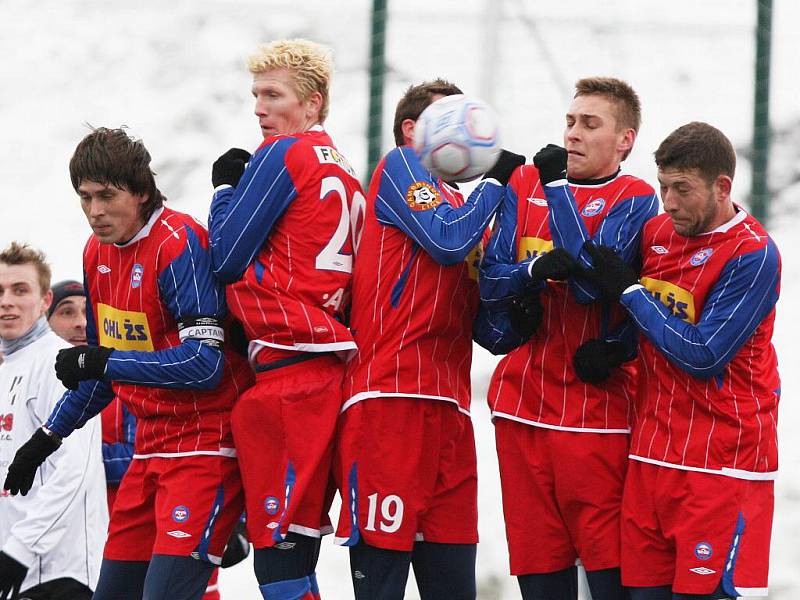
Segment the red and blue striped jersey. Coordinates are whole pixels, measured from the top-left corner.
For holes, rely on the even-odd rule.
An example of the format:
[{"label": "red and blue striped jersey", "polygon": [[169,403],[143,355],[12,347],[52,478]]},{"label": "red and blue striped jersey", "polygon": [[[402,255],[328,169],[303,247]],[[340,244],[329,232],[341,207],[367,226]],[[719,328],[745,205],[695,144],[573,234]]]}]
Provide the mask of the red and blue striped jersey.
[{"label": "red and blue striped jersey", "polygon": [[641,242],[644,259],[640,286],[624,293],[621,300],[644,335],[641,344],[642,369],[638,397],[638,416],[631,439],[631,458],[664,466],[703,471],[749,479],[773,478],[778,467],[777,412],[780,389],[776,354],[771,341],[780,282],[781,265],[778,250],[759,222],[739,208],[735,218],[710,233],[687,238],[676,233],[667,214],[660,215],[646,225]]},{"label": "red and blue striped jersey", "polygon": [[653,187],[631,175],[621,174],[593,183],[541,185],[537,168],[525,165],[511,177],[481,269],[481,299],[491,312],[502,310],[503,303],[518,295],[539,293],[543,311],[542,323],[528,341],[512,351],[500,361],[492,377],[488,398],[493,415],[540,427],[570,431],[621,433],[630,432],[635,388],[636,367],[634,360],[614,369],[607,381],[596,385],[583,383],[573,370],[572,359],[579,346],[591,339],[615,339],[625,328],[625,311],[618,305],[608,306],[596,301],[598,291],[584,279],[572,278],[567,282],[536,282],[529,275],[529,266],[532,260],[556,247],[564,247],[585,266],[591,263],[582,248],[586,240],[614,248],[628,263],[636,262],[642,225],[657,212],[658,203]]},{"label": "red and blue striped jersey", "polygon": [[179,324],[202,316],[222,323],[226,312],[223,289],[212,275],[206,229],[190,216],[167,208],[157,210],[133,239],[124,244],[102,244],[92,235],[84,249],[84,271],[87,301],[91,308],[87,313],[87,339],[89,344],[114,348],[107,362],[105,381],[83,381],[77,391],[68,391],[55,408],[47,426],[64,437],[96,414],[117,395],[136,418],[135,452],[137,457],[197,454],[234,454],[229,421],[230,412],[237,398],[251,382],[252,374],[246,362],[230,350],[222,351],[197,339],[180,339]]},{"label": "red and blue striped jersey", "polygon": [[229,309],[244,325],[253,357],[260,350],[259,363],[285,356],[290,352],[352,351],[356,345],[345,323],[345,310],[349,302],[354,253],[354,235],[363,221],[364,199],[360,185],[345,157],[337,150],[328,134],[318,126],[305,132],[268,138],[254,154],[237,186],[221,186],[215,191],[209,218],[211,252],[215,274],[226,284]]},{"label": "red and blue striped jersey", "polygon": [[455,188],[435,179],[421,164],[411,148],[402,146],[391,151],[381,160],[372,177],[367,197],[366,217],[354,273],[351,324],[358,351],[347,367],[344,389],[345,409],[360,400],[384,396],[426,398],[451,402],[468,414],[471,398],[470,383],[473,325],[478,309],[477,269],[482,253],[481,239],[502,197],[504,188],[493,180],[482,181],[466,201]]}]

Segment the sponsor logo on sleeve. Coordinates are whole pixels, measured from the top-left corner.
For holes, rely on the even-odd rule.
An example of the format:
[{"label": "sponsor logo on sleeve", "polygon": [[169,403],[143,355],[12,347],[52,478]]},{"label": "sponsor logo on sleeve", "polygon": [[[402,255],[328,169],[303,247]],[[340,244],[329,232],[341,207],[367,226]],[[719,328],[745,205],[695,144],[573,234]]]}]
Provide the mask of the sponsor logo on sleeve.
[{"label": "sponsor logo on sleeve", "polygon": [[131,273],[131,287],[134,289],[139,288],[141,284],[143,276],[143,266],[138,263],[133,265]]},{"label": "sponsor logo on sleeve", "polygon": [[596,199],[592,200],[581,210],[581,214],[587,217],[591,217],[595,216],[601,212],[605,207],[605,200],[601,198]]},{"label": "sponsor logo on sleeve", "polygon": [[520,261],[529,259],[553,250],[553,241],[535,237],[521,237],[518,243],[518,255],[517,260]]},{"label": "sponsor logo on sleeve", "polygon": [[690,323],[696,323],[696,310],[693,295],[687,290],[668,282],[646,277],[642,277],[640,282],[655,298],[663,304],[676,316],[681,319]]},{"label": "sponsor logo on sleeve", "polygon": [[713,248],[704,248],[696,252],[691,258],[689,263],[693,266],[699,266],[706,262],[713,253]]},{"label": "sponsor logo on sleeve", "polygon": [[409,186],[406,195],[406,201],[409,207],[415,211],[422,211],[435,208],[441,204],[442,200],[440,192],[430,183],[426,182],[418,181]]},{"label": "sponsor logo on sleeve", "polygon": [[353,177],[356,177],[355,173],[348,161],[337,149],[329,146],[314,146],[314,150],[320,164],[334,164],[340,167]]},{"label": "sponsor logo on sleeve", "polygon": [[121,310],[102,303],[98,303],[98,335],[100,345],[120,350],[154,351],[154,349],[146,313],[141,312]]}]

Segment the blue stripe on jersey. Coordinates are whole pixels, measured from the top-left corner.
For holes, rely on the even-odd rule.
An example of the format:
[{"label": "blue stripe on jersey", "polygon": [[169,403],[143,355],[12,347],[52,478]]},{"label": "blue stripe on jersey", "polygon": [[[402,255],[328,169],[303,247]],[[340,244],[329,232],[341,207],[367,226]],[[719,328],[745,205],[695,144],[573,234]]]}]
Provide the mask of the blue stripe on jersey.
[{"label": "blue stripe on jersey", "polygon": [[461,207],[453,207],[445,199],[435,208],[424,210],[412,210],[407,203],[407,191],[416,182],[424,182],[436,188],[438,193],[442,194],[431,174],[422,166],[411,147],[400,147],[393,150],[384,158],[384,166],[375,204],[375,215],[380,222],[396,226],[413,239],[439,264],[452,265],[460,263],[478,243],[503,196],[504,188],[493,182],[481,182]]},{"label": "blue stripe on jersey", "polygon": [[400,297],[406,285],[410,271],[419,248],[418,244],[414,244],[408,261],[405,267],[404,267],[398,280],[391,290],[391,306],[394,308],[398,308]]},{"label": "blue stripe on jersey", "polygon": [[496,303],[502,304],[515,297],[536,289],[544,289],[544,283],[532,280],[528,272],[529,259],[517,263],[517,235],[518,219],[517,212],[518,198],[516,193],[510,186],[506,186],[505,196],[496,218],[493,232],[485,252],[479,273],[479,282],[481,302],[487,304],[492,311]]},{"label": "blue stripe on jersey", "polygon": [[[193,339],[187,339],[175,347],[151,352],[114,350],[107,361],[106,380],[163,388],[205,390],[213,389],[218,385],[223,373],[223,358],[221,350],[212,347]],[[158,274],[159,299],[177,322],[193,317],[211,317],[222,321],[226,314],[223,286],[212,276],[210,256],[192,229],[183,227],[186,238],[185,249]]]},{"label": "blue stripe on jersey", "polygon": [[706,379],[721,373],[775,305],[778,299],[779,259],[778,249],[769,238],[763,248],[731,258],[725,266],[706,300],[698,322],[694,325],[681,320],[644,288],[637,288],[623,295],[620,301],[628,310],[639,327],[653,344],[677,366],[693,376]]},{"label": "blue stripe on jersey", "polygon": [[[656,195],[634,196],[618,201],[605,217],[594,236],[590,236],[578,209],[573,193],[568,185],[554,186],[545,185],[544,189],[549,209],[548,222],[555,247],[565,248],[587,269],[592,266],[591,259],[583,249],[583,244],[590,239],[596,244],[612,247],[627,263],[634,263],[638,251],[642,228],[645,222],[657,214],[658,204]],[[599,292],[595,286],[582,278],[571,278],[570,282],[576,301],[583,303],[591,303],[599,297]]]},{"label": "blue stripe on jersey", "polygon": [[214,273],[222,282],[231,283],[239,280],[267,239],[273,226],[298,193],[286,167],[286,154],[297,138],[282,138],[256,151],[237,186],[220,189],[215,193],[211,204],[209,218],[209,236]]}]

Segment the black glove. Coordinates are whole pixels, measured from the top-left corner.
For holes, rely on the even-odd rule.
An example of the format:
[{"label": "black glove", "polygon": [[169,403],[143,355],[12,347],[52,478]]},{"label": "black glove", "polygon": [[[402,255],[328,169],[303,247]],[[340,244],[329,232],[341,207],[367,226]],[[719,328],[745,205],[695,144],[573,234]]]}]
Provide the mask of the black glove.
[{"label": "black glove", "polygon": [[503,149],[497,161],[492,168],[485,172],[484,179],[494,179],[504,186],[508,184],[510,177],[517,168],[525,164],[525,157]]},{"label": "black glove", "polygon": [[235,528],[228,541],[222,557],[221,568],[227,568],[236,565],[245,559],[250,554],[250,543],[247,537],[244,522],[240,520]]},{"label": "black glove", "polygon": [[212,183],[215,188],[221,185],[226,184],[236,187],[245,169],[246,164],[251,158],[250,153],[245,150],[237,148],[232,148],[223,154],[213,163],[212,170]]},{"label": "black glove", "polygon": [[533,157],[533,161],[539,172],[539,177],[542,185],[566,178],[567,160],[568,154],[565,148],[553,144],[549,144],[543,148]]},{"label": "black glove", "polygon": [[248,355],[249,341],[247,337],[242,323],[239,319],[233,318],[228,329],[226,337],[226,342],[234,351],[242,356],[247,357]]},{"label": "black glove", "polygon": [[539,293],[535,292],[527,295],[514,298],[507,308],[510,323],[515,332],[526,339],[530,338],[539,326],[542,319],[542,307],[540,302]]},{"label": "black glove", "polygon": [[603,246],[595,246],[591,241],[587,241],[582,248],[591,256],[594,268],[584,271],[583,276],[598,287],[604,299],[611,301],[618,301],[624,290],[630,286],[638,283],[638,277],[634,269],[619,257],[613,249]]},{"label": "black glove", "polygon": [[49,435],[39,428],[34,433],[29,440],[18,449],[12,462],[8,467],[7,476],[3,485],[3,489],[9,490],[12,495],[19,493],[26,495],[32,486],[37,470],[45,460],[60,447],[60,440],[53,436]]},{"label": "black glove", "polygon": [[555,248],[537,258],[533,263],[531,269],[531,274],[533,278],[540,280],[544,280],[548,279],[560,281],[565,279],[581,270],[576,260],[568,251],[563,248]]},{"label": "black glove", "polygon": [[67,388],[73,390],[77,390],[81,380],[101,380],[105,373],[107,360],[114,349],[101,346],[91,346],[83,345],[60,350],[57,355],[55,367],[56,375]]},{"label": "black glove", "polygon": [[628,358],[628,353],[622,343],[618,341],[607,341],[599,339],[591,339],[580,346],[576,351],[573,358],[573,366],[578,377],[582,382],[593,384],[601,383],[609,377],[611,370],[625,362]]},{"label": "black glove", "polygon": [[28,571],[28,568],[4,552],[0,551],[0,600],[16,600]]}]

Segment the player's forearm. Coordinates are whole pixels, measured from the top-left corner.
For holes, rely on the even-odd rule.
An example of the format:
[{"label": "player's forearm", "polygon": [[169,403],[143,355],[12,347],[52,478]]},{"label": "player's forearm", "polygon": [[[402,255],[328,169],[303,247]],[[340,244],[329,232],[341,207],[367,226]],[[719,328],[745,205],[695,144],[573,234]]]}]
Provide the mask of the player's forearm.
[{"label": "player's forearm", "polygon": [[480,268],[479,275],[479,285],[481,300],[491,309],[496,305],[502,305],[516,297],[544,287],[545,283],[533,279],[530,273],[530,260],[509,264],[496,261],[494,257],[486,256]]},{"label": "player's forearm", "polygon": [[57,403],[45,425],[50,430],[62,438],[69,436],[75,429],[79,429],[89,420],[98,414],[110,403],[114,396],[113,391],[110,384],[103,381],[87,380],[80,382],[77,390],[67,391]]},{"label": "player's forearm", "polygon": [[494,355],[501,355],[507,353],[523,344],[526,340],[515,331],[506,312],[501,310],[489,310],[483,302],[473,323],[473,340]]},{"label": "player's forearm", "polygon": [[221,350],[195,339],[187,339],[175,347],[153,352],[125,351],[114,351],[109,357],[104,380],[159,388],[178,389],[209,390],[217,386],[222,376],[224,360]]},{"label": "player's forearm", "polygon": [[104,468],[105,468],[106,482],[109,484],[118,484],[128,469],[134,453],[134,449],[133,444],[125,442],[117,443],[103,443],[102,448]]}]

